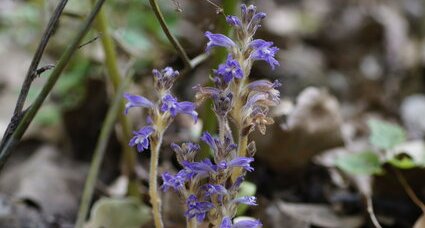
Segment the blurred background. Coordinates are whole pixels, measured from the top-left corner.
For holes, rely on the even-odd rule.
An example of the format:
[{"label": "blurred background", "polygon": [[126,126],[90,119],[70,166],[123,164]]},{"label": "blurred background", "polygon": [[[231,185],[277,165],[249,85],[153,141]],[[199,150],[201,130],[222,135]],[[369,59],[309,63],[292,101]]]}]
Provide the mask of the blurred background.
[{"label": "blurred background", "polygon": [[[274,72],[263,62],[256,63],[250,77],[254,79],[264,78],[281,82],[281,104],[272,111],[276,124],[268,128],[266,136],[256,135],[257,145],[255,172],[249,174],[247,179],[255,190],[260,205],[244,211],[244,215],[260,218],[266,227],[374,227],[367,211],[367,198],[372,198],[376,218],[383,227],[419,227],[425,227],[425,217],[421,217],[421,209],[411,201],[396,176],[401,173],[420,200],[425,198],[425,184],[423,180],[425,157],[423,142],[425,131],[425,2],[421,0],[269,0],[245,2],[256,4],[267,16],[256,37],[273,41],[280,50],[276,57],[281,64]],[[100,37],[79,49],[59,80],[0,175],[0,227],[71,227],[75,220],[85,179],[101,127],[112,98],[112,87],[105,70],[105,54],[100,41],[102,34],[93,29],[83,40],[87,41]],[[116,46],[119,69],[124,75],[130,64],[135,73],[135,81],[129,90],[149,97],[152,82],[151,69],[170,65],[180,70],[185,66],[165,36],[147,1],[133,0],[109,0],[104,7],[110,31]],[[0,132],[4,132],[9,122],[25,75],[43,31],[58,1],[54,0],[0,0]],[[159,0],[167,23],[190,57],[194,58],[203,53],[206,45],[205,31],[220,31],[224,29],[216,10],[208,1],[190,0]],[[370,141],[371,129],[367,122],[372,119],[385,120],[403,129],[406,143],[416,142],[420,149],[405,146],[398,155],[417,161],[416,166],[394,171],[386,162],[377,176],[372,172],[362,173],[364,162],[355,161],[346,167],[335,158],[338,154],[377,151],[380,156],[388,151],[379,151]],[[90,1],[71,0],[67,5],[39,66],[55,64],[91,8]],[[121,197],[125,196],[128,179],[122,172],[120,134],[113,133],[109,141],[96,189],[94,202],[103,197]],[[189,119],[181,118],[167,132],[159,170],[178,169],[175,157],[166,144],[196,139],[208,119],[193,127]],[[177,81],[176,92],[182,100],[194,100],[193,85],[208,83],[211,71],[217,64],[215,56],[210,56],[193,70],[186,73]],[[141,183],[139,190],[146,205],[127,213],[128,220],[137,219],[136,225],[119,225],[123,227],[150,227],[147,190],[147,177],[149,152],[138,153],[137,179]],[[163,194],[168,227],[183,227],[184,219],[174,207],[179,207],[174,195]],[[121,202],[109,202],[108,208],[90,217],[89,227],[97,227],[107,216],[120,215]],[[48,78],[49,71],[34,80],[26,105],[33,101]],[[129,116],[134,129],[143,124],[144,118],[137,112]]]}]

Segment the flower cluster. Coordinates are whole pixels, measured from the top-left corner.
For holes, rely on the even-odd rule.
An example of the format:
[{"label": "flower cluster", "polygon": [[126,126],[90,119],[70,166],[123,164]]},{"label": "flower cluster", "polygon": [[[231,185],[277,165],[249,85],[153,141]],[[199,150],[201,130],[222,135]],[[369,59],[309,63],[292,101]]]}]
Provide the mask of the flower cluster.
[{"label": "flower cluster", "polygon": [[[212,158],[196,161],[195,156],[200,147],[193,143],[174,144],[170,147],[175,151],[178,161],[183,168],[174,175],[167,172],[162,174],[163,183],[162,191],[174,190],[186,203],[186,210],[185,214],[190,224],[201,223],[206,220],[215,227],[225,228],[250,227],[259,227],[263,225],[257,220],[244,220],[236,222],[232,222],[239,204],[256,205],[256,198],[252,196],[237,196],[246,173],[255,170],[250,164],[254,161],[255,147],[255,142],[248,139],[248,135],[257,129],[264,135],[266,131],[266,126],[272,124],[273,120],[269,115],[269,109],[280,102],[280,94],[277,89],[280,85],[279,81],[272,82],[265,80],[249,82],[248,77],[254,62],[258,60],[266,61],[273,70],[280,63],[274,58],[278,50],[272,43],[259,39],[253,39],[255,33],[260,26],[261,21],[266,17],[265,13],[257,12],[256,7],[252,6],[241,5],[241,18],[234,16],[227,16],[227,23],[234,28],[236,36],[235,41],[222,34],[215,34],[207,31],[205,35],[208,40],[206,51],[210,52],[213,48],[220,47],[226,48],[229,53],[225,62],[219,65],[217,69],[213,71],[214,75],[213,80],[215,87],[209,87],[195,86],[197,104],[209,99],[213,100],[213,110],[217,117],[219,125],[219,134],[215,137],[205,131],[200,139],[211,149]],[[229,124],[231,120],[239,133],[233,134]],[[189,110],[179,108],[180,112],[191,115]],[[165,105],[166,109],[171,111],[169,106]]]},{"label": "flower cluster", "polygon": [[153,71],[155,83],[155,90],[157,94],[157,101],[152,101],[142,96],[128,94],[127,92],[124,96],[127,101],[125,108],[125,114],[127,114],[131,108],[138,107],[147,108],[149,112],[149,116],[147,122],[148,125],[138,130],[133,132],[134,136],[128,144],[132,147],[136,147],[139,152],[143,151],[149,147],[149,137],[163,133],[177,114],[185,114],[191,116],[195,122],[198,120],[198,114],[195,110],[195,104],[186,101],[180,102],[171,94],[170,90],[176,78],[179,74],[179,72],[174,70],[170,67],[167,67],[160,71],[155,69]]}]

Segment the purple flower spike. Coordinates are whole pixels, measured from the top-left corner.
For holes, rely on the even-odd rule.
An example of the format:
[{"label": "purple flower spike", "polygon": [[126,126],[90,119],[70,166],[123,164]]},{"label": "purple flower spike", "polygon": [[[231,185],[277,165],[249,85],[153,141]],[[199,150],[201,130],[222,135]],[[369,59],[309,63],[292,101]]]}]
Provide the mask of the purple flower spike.
[{"label": "purple flower spike", "polygon": [[207,213],[215,206],[212,203],[208,202],[198,202],[198,198],[194,195],[190,195],[186,202],[188,210],[185,212],[185,216],[190,219],[196,217],[197,221],[201,223],[205,218]]},{"label": "purple flower spike", "polygon": [[154,132],[154,128],[150,126],[147,126],[142,128],[138,131],[134,131],[134,137],[130,140],[129,145],[132,147],[136,145],[137,145],[137,150],[140,152],[144,150],[144,149],[148,149],[149,145],[149,141],[148,137]]},{"label": "purple flower spike", "polygon": [[236,44],[228,37],[222,34],[214,34],[210,32],[206,31],[205,36],[209,39],[209,43],[208,41],[207,45],[206,51],[209,51],[211,48],[216,47],[220,47],[231,48],[236,46]]},{"label": "purple flower spike", "polygon": [[232,223],[230,218],[228,217],[224,217],[220,225],[220,228],[232,228]]},{"label": "purple flower spike", "polygon": [[240,28],[242,27],[242,23],[238,17],[234,16],[227,16],[226,19],[227,23],[236,28]]},{"label": "purple flower spike", "polygon": [[220,64],[218,68],[215,72],[218,75],[222,76],[224,81],[228,84],[233,78],[237,78],[240,79],[244,77],[243,72],[239,63],[239,62],[234,59],[233,58],[231,54],[229,54],[225,63],[224,64]]},{"label": "purple flower spike", "polygon": [[140,107],[151,108],[154,106],[153,103],[146,98],[141,96],[134,95],[127,93],[125,93],[124,96],[128,101],[125,106],[125,114],[127,115],[130,108],[136,107]]},{"label": "purple flower spike", "polygon": [[240,221],[233,225],[232,228],[257,228],[262,227],[262,223],[258,220],[244,220]]},{"label": "purple flower spike", "polygon": [[256,197],[252,196],[242,196],[244,197],[240,197],[233,200],[234,203],[250,205],[251,206],[257,206],[258,204],[256,202]]},{"label": "purple flower spike", "polygon": [[195,110],[196,105],[191,102],[183,101],[185,102],[177,102],[177,99],[172,96],[173,95],[168,94],[163,97],[162,102],[161,111],[164,112],[168,111],[171,115],[173,117],[180,113],[181,114],[186,114],[191,116],[195,122],[196,123],[198,118],[198,114]]},{"label": "purple flower spike", "polygon": [[184,187],[186,180],[186,173],[182,170],[174,176],[166,172],[162,174],[163,184],[161,187],[161,189],[165,192],[166,190],[167,192],[169,188],[173,188],[176,191],[182,190]]},{"label": "purple flower spike", "polygon": [[267,42],[261,39],[256,39],[251,42],[250,45],[253,50],[251,54],[250,53],[250,58],[254,60],[263,60],[267,62],[271,67],[274,71],[275,67],[279,65],[279,62],[275,59],[275,55],[279,49],[277,47],[273,46],[273,42]]}]

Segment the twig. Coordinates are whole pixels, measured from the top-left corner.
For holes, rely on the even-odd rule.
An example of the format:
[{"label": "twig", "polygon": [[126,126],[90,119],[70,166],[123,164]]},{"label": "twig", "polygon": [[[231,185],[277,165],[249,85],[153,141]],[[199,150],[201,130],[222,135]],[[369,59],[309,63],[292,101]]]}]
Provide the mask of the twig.
[{"label": "twig", "polygon": [[40,42],[34,55],[21,88],[19,96],[16,103],[13,115],[9,124],[7,127],[0,144],[0,149],[3,148],[6,141],[10,136],[16,128],[17,124],[22,116],[23,107],[32,83],[35,77],[40,74],[37,69],[40,62],[45,49],[55,29],[64,8],[69,0],[61,0],[57,6],[51,17],[43,34]]},{"label": "twig", "polygon": [[91,201],[99,171],[109,140],[112,131],[117,118],[121,110],[120,107],[122,99],[122,95],[124,91],[128,86],[134,72],[132,72],[127,75],[125,80],[121,83],[120,87],[116,92],[113,100],[112,105],[109,109],[99,136],[95,150],[93,156],[91,163],[89,172],[86,180],[82,197],[78,214],[77,221],[75,227],[82,228],[89,209],[89,206]]},{"label": "twig", "polygon": [[151,6],[160,24],[163,31],[180,56],[184,62],[186,68],[192,68],[191,62],[187,54],[180,43],[179,42],[174,36],[169,29],[167,25],[157,2],[157,0],[149,0]]},{"label": "twig", "polygon": [[79,49],[91,43],[96,41],[96,40],[100,38],[101,34],[97,36],[86,42],[82,44],[78,47]]},{"label": "twig", "polygon": [[367,210],[370,218],[372,222],[376,228],[381,228],[381,225],[379,223],[378,219],[377,219],[373,209],[373,204],[372,199],[370,194],[365,194],[366,202],[367,206]]},{"label": "twig", "polygon": [[65,51],[60,58],[58,63],[52,72],[46,83],[32,105],[29,107],[18,124],[11,136],[6,139],[4,146],[0,151],[0,170],[2,169],[8,158],[11,152],[11,148],[20,140],[22,136],[25,132],[36,114],[46,98],[49,94],[58,79],[72,57],[78,48],[78,46],[82,39],[88,31],[94,19],[99,11],[105,0],[98,0],[96,4],[82,26],[79,30],[75,38],[72,40],[70,45]]},{"label": "twig", "polygon": [[425,205],[418,197],[408,183],[404,177],[398,170],[394,169],[393,168],[394,174],[395,172],[397,178],[400,183],[411,200],[425,213]]}]

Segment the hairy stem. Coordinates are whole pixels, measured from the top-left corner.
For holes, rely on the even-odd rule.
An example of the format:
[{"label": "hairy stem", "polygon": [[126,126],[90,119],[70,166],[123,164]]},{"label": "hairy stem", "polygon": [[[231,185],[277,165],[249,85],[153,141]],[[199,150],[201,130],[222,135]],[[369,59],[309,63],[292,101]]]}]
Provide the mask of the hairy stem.
[{"label": "hairy stem", "polygon": [[196,219],[192,218],[193,219],[186,219],[186,225],[187,223],[186,227],[189,228],[197,228],[197,223]]},{"label": "hairy stem", "polygon": [[184,62],[185,66],[190,69],[192,68],[191,62],[187,54],[180,43],[179,42],[174,36],[171,32],[166,23],[163,15],[159,7],[157,0],[149,0],[151,6],[159,22],[162,29],[170,42],[176,50]]},{"label": "hairy stem", "polygon": [[89,209],[90,203],[94,192],[95,186],[99,171],[109,140],[112,131],[117,118],[121,110],[120,106],[122,99],[122,94],[127,87],[130,81],[132,73],[127,76],[127,79],[123,82],[115,95],[113,100],[112,105],[109,109],[98,139],[91,163],[88,175],[86,180],[78,214],[77,221],[75,227],[78,228],[82,228]]},{"label": "hairy stem", "polygon": [[[116,92],[121,83],[122,77],[118,67],[117,55],[114,42],[108,29],[108,21],[103,9],[97,15],[95,27],[98,32],[102,34],[101,40],[103,49],[105,54],[105,63],[109,79]],[[124,112],[125,105],[124,100],[120,100],[120,112],[118,117],[120,122],[122,133],[123,139],[122,148],[123,152],[122,159],[123,162],[122,167],[124,175],[128,176],[130,181],[130,185],[128,186],[133,186],[128,189],[128,193],[133,196],[138,197],[140,196],[138,189],[138,183],[134,175],[136,163],[136,153],[128,146],[126,142],[129,142],[131,138],[131,127],[129,122],[127,118],[125,117]]]},{"label": "hairy stem", "polygon": [[98,0],[87,18],[84,23],[78,31],[77,35],[73,39],[69,47],[65,51],[60,58],[58,63],[52,72],[46,83],[43,87],[41,91],[36,98],[33,104],[26,111],[12,135],[5,141],[5,145],[1,148],[0,155],[0,170],[2,169],[6,162],[11,152],[12,147],[19,141],[25,132],[48,95],[57,81],[63,71],[74,54],[78,48],[78,46],[82,39],[88,31],[92,24],[97,14],[105,1],[106,0]]},{"label": "hairy stem", "polygon": [[151,139],[151,156],[150,161],[149,184],[149,189],[150,201],[152,205],[152,211],[154,222],[156,228],[163,228],[163,225],[161,213],[161,200],[158,191],[157,177],[158,175],[158,166],[159,154],[163,136],[163,131],[159,130],[156,137]]}]

